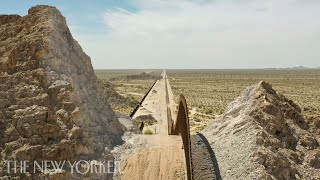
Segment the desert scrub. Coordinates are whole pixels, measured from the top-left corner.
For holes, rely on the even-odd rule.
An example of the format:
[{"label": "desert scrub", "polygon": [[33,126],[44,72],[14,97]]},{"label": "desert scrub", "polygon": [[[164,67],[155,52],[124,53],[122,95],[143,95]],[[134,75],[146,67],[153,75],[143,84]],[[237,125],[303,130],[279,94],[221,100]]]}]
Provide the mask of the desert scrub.
[{"label": "desert scrub", "polygon": [[144,132],[145,135],[152,135],[153,133],[150,129],[146,129]]},{"label": "desert scrub", "polygon": [[153,116],[149,114],[150,115],[142,115],[137,117],[133,119],[133,122],[138,128],[139,126],[143,121],[144,125],[149,126],[150,126],[154,124],[158,122],[157,121]]},{"label": "desert scrub", "polygon": [[211,109],[205,109],[205,114],[212,114],[214,112],[213,109],[209,108]]},{"label": "desert scrub", "polygon": [[[296,70],[287,70],[283,69],[279,70],[265,70],[261,69],[259,70],[167,70],[168,77],[170,77],[170,84],[174,93],[176,102],[178,102],[179,94],[185,95],[187,101],[188,107],[195,107],[197,111],[204,114],[213,115],[213,117],[203,117],[208,122],[215,116],[223,113],[229,103],[239,96],[242,91],[247,87],[257,83],[262,80],[266,81],[272,84],[274,88],[295,102],[301,107],[316,107],[320,107],[320,69]],[[202,129],[197,127],[196,131],[200,131]]]},{"label": "desert scrub", "polygon": [[193,117],[193,121],[196,122],[201,122],[201,119],[197,117]]}]

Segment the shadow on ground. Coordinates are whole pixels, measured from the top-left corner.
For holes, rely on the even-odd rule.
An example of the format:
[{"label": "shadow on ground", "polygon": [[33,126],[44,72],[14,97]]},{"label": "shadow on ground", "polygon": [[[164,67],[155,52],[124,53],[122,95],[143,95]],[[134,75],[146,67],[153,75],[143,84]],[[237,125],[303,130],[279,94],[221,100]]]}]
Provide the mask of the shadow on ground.
[{"label": "shadow on ground", "polygon": [[193,135],[191,136],[192,154],[193,171],[193,175],[194,179],[199,180],[205,180],[209,179],[216,180],[222,180],[220,172],[219,167],[215,154],[206,138],[200,132],[199,134]]}]

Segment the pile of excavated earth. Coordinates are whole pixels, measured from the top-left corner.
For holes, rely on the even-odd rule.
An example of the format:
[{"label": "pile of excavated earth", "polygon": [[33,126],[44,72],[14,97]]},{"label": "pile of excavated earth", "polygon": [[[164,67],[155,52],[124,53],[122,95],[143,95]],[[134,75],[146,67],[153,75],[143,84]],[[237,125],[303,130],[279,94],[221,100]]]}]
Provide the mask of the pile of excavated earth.
[{"label": "pile of excavated earth", "polygon": [[[27,15],[22,17],[18,15],[0,15],[0,22],[0,177],[28,179],[74,179],[81,175],[70,171],[54,172],[18,173],[9,174],[5,161],[13,160],[18,161],[30,161],[28,165],[32,168],[34,161],[51,160],[68,160],[72,162],[80,160],[102,160],[113,159],[110,151],[115,145],[122,142],[123,128],[111,108],[102,97],[91,63],[90,59],[82,50],[80,46],[73,38],[67,26],[65,19],[56,8],[48,6],[37,6],[30,9]],[[111,174],[101,173],[101,177],[94,175],[86,175],[86,178],[106,179]],[[27,172],[33,172],[34,169],[27,169]]]},{"label": "pile of excavated earth", "polygon": [[[137,137],[134,132],[138,133],[132,122],[117,118],[106,99],[113,98],[117,99],[118,95],[110,85],[98,82],[93,70],[90,59],[82,50],[80,46],[73,38],[67,26],[65,19],[56,8],[48,6],[37,6],[30,9],[27,15],[22,17],[18,15],[0,15],[0,179],[112,179],[112,174],[101,173],[99,174],[91,173],[83,175],[76,172],[72,173],[67,170],[9,174],[14,169],[9,169],[5,162],[11,160],[22,161],[63,160],[76,161],[81,160],[100,161],[113,160],[115,156],[119,159],[120,153],[136,152],[135,147],[144,152],[160,163],[173,158],[168,155],[163,159],[157,156],[166,152],[167,148],[161,149],[157,152],[147,151],[148,146],[146,139],[137,142]],[[192,137],[193,166],[195,179],[320,179],[320,114],[314,114],[307,117],[302,114],[299,106],[273,89],[270,84],[263,82],[249,87],[233,102],[229,106],[225,112],[200,133]],[[161,170],[160,176],[173,172],[166,177],[182,177],[185,172],[179,172],[182,167],[182,156],[177,163],[177,169],[165,167]],[[135,76],[126,76],[125,79],[157,79],[150,74],[145,73]],[[170,136],[154,136],[152,143],[163,148],[161,143],[165,143],[166,139],[156,138]],[[141,162],[145,168],[156,165],[141,160],[145,154],[141,153],[135,160]],[[181,144],[175,143],[180,139],[175,139],[168,147],[174,147],[173,151],[181,151]],[[139,171],[147,177],[159,173],[161,169],[149,168],[148,174]],[[141,169],[127,159],[124,165],[126,169],[134,168]],[[125,174],[129,177],[136,172],[132,169]],[[123,136],[125,130],[129,131],[126,136]],[[118,101],[127,103],[124,98]],[[126,149],[121,152],[116,149]],[[158,104],[150,102],[153,106]]]},{"label": "pile of excavated earth", "polygon": [[308,179],[313,180],[319,179],[320,175],[320,146],[319,148],[320,136],[319,132],[320,124],[320,115],[315,118],[309,119],[302,116],[300,107],[295,103],[273,89],[270,84],[263,81],[258,84],[247,88],[235,101],[230,104],[224,114],[201,132],[211,146],[214,158],[217,162],[215,169],[216,174],[225,179]]}]

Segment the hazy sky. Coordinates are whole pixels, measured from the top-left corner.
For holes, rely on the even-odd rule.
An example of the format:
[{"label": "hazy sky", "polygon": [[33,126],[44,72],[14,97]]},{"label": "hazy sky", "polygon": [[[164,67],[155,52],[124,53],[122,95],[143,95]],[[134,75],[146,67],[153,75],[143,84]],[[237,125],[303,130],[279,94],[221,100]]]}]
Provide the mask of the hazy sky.
[{"label": "hazy sky", "polygon": [[0,14],[15,14],[26,15],[29,7],[38,4],[48,4],[57,6],[66,18],[72,34],[91,58],[94,68],[98,69],[125,68],[249,68],[303,66],[314,67],[320,67],[320,0],[314,0],[172,0],[92,0],[88,1],[70,0],[0,0]]}]

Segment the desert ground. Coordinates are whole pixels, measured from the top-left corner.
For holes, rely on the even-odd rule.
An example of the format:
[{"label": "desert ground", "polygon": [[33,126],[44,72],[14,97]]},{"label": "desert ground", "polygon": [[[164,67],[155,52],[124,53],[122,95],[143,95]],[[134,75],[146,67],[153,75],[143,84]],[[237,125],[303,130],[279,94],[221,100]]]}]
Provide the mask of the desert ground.
[{"label": "desert ground", "polygon": [[[193,178],[198,179],[309,179],[317,180],[319,175],[317,171],[319,167],[319,131],[320,123],[319,88],[320,70],[314,69],[261,69],[259,70],[167,70],[171,101],[171,109],[176,110],[179,94],[184,94],[187,100],[189,116]],[[173,138],[166,135],[158,136],[159,129],[166,129],[163,123],[167,119],[155,112],[159,107],[163,107],[159,101],[164,97],[160,95],[163,90],[159,89],[159,83],[156,83],[136,114],[132,118],[134,123],[139,127],[141,122],[146,120],[135,122],[141,116],[150,114],[157,120],[150,123],[150,120],[142,130],[142,135],[130,134],[125,136],[125,144],[116,148],[113,153],[118,154],[118,159],[122,161],[124,172],[119,176],[121,180],[136,175],[144,179],[150,179],[150,174],[158,179],[163,179],[161,172],[170,172],[164,168],[165,163],[156,161],[158,157],[167,157],[165,162],[170,162],[167,155],[176,150],[181,142],[171,143]],[[114,71],[100,71],[97,77],[113,84],[120,95],[139,103],[154,82],[152,75],[156,76],[160,72],[143,70],[137,71],[127,71],[128,75]],[[146,134],[156,134],[151,139]],[[147,161],[152,163],[147,168],[145,166]],[[161,170],[154,174],[156,168]],[[127,112],[119,111],[120,115]],[[168,179],[178,179],[172,176]],[[109,76],[103,76],[106,72]],[[177,160],[182,161],[181,156]],[[142,172],[141,169],[148,169]],[[113,107],[116,112],[117,107]],[[177,117],[173,115],[173,120]]]},{"label": "desert ground", "polygon": [[[271,83],[275,89],[297,103],[302,109],[304,114],[312,114],[320,112],[320,69],[267,69],[247,70],[243,70],[167,70],[173,92],[177,100],[179,94],[184,94],[187,99],[191,129],[192,134],[197,133],[204,129],[208,124],[218,116],[223,113],[228,104],[238,96],[245,88],[262,80]],[[95,70],[96,74],[98,78],[104,81],[109,81],[114,84],[118,93],[134,102],[139,102],[154,82],[152,78],[144,79],[138,78],[129,80],[124,78],[118,78],[130,75],[139,74],[143,72],[148,72],[156,76],[160,74],[162,70]],[[112,107],[116,110],[120,109],[120,112],[128,114],[134,109],[134,106],[125,108]]]},{"label": "desert ground", "polygon": [[[122,96],[127,99],[127,102],[113,105],[111,102],[111,105],[115,111],[128,115],[132,112],[138,102],[142,99],[145,94],[150,88],[156,79],[160,76],[161,70],[95,70],[95,73],[99,80],[103,82],[111,82],[114,86],[116,91]],[[142,75],[140,74],[145,72],[149,75]]]},{"label": "desert ground", "polygon": [[[320,92],[319,88],[320,70],[314,69],[305,70],[281,69],[262,69],[258,70],[167,70],[172,102],[178,103],[179,94],[184,94],[187,99],[189,113],[194,179],[249,179],[253,178],[264,179],[274,178],[279,179],[317,179],[317,170],[319,161],[318,142],[320,107]],[[126,179],[131,176],[137,175],[146,179],[151,178],[147,174],[153,173],[156,168],[163,169],[163,163],[152,163],[147,172],[140,170],[145,168],[146,162],[155,162],[156,158],[172,152],[167,147],[177,147],[170,143],[168,136],[155,135],[153,139],[142,135],[131,135],[125,137],[125,146],[118,147],[114,153],[119,155],[119,159],[125,164],[122,179]],[[118,94],[135,102],[140,101],[153,84],[159,71],[143,70],[110,71],[106,70],[96,73],[99,79],[113,84]],[[159,130],[165,120],[164,116],[157,113],[157,108],[162,107],[158,100],[164,97],[160,95],[159,83],[157,82],[133,118],[133,122],[139,127],[142,120],[138,123],[134,122],[142,115],[152,114],[155,120],[142,129],[142,134],[153,134]],[[117,111],[121,114],[130,115],[126,112],[132,111],[134,107],[129,107],[124,111]],[[161,180],[163,170],[154,175]],[[174,111],[176,105],[171,105]],[[278,170],[286,167],[284,171]],[[276,152],[281,148],[281,153]],[[264,119],[267,123],[261,123]],[[162,151],[160,147],[166,147]],[[115,106],[114,110],[120,109]]]}]

